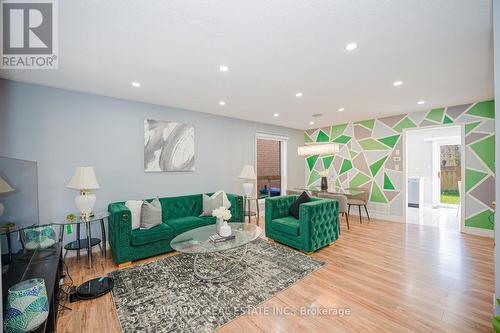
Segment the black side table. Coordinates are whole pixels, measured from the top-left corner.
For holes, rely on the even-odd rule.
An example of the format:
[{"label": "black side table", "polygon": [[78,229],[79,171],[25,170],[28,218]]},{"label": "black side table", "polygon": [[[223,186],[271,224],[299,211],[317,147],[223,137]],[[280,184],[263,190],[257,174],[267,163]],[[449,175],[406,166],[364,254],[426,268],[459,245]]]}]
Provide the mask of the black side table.
[{"label": "black side table", "polygon": [[[101,249],[101,255],[106,258],[106,235],[104,221],[109,216],[109,212],[99,212],[101,213],[96,213],[88,219],[83,219],[79,217],[72,221],[57,222],[53,223],[61,225],[60,236],[61,242],[63,241],[64,231],[64,227],[67,225],[76,225],[77,229],[77,240],[69,243],[64,246],[64,249],[68,251],[77,251],[77,259],[80,259],[80,250],[85,249],[87,250],[88,264],[90,269],[92,266],[92,247],[99,245]],[[91,228],[91,224],[99,221],[101,229],[101,239],[92,237]],[[86,238],[81,239],[81,225],[84,224],[86,231]]]},{"label": "black side table", "polygon": [[[252,222],[251,221],[251,216],[256,216],[256,222],[258,226],[259,224],[259,214],[260,216],[259,208],[259,204],[258,200],[260,200],[256,197],[250,197],[244,196],[244,203],[243,207],[244,213],[244,221],[246,216],[247,218],[248,216],[248,223]],[[256,211],[251,210],[251,205],[252,201],[254,201],[256,206]]]}]

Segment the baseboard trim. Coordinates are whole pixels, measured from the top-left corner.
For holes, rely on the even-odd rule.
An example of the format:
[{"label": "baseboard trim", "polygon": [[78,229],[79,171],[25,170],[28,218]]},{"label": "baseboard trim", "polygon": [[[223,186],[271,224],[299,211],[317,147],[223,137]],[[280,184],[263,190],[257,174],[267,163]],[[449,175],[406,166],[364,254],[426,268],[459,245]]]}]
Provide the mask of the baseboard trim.
[{"label": "baseboard trim", "polygon": [[[479,236],[483,237],[494,238],[494,231],[492,230],[478,228],[472,227],[467,227],[467,226],[463,228],[462,233]],[[382,214],[374,212],[369,212],[371,218],[388,222],[407,223],[403,220],[404,216],[390,215]],[[357,211],[355,212],[351,211],[350,216],[350,223],[352,223],[351,221],[355,221],[356,218],[359,219],[359,215]],[[363,220],[366,220],[366,215],[362,213]]]},{"label": "baseboard trim", "polygon": [[483,229],[479,228],[465,226],[463,229],[463,233],[479,236],[483,237],[494,238],[494,230]]}]

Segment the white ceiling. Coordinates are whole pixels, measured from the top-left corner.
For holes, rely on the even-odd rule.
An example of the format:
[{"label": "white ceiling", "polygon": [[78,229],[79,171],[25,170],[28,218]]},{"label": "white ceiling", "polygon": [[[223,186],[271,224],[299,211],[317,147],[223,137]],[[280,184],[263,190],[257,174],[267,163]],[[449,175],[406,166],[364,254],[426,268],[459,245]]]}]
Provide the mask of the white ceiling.
[{"label": "white ceiling", "polygon": [[[317,125],[324,125],[351,120],[357,120],[493,98],[492,29],[491,0],[444,0],[440,1],[406,0],[381,1],[377,0],[211,0],[137,1],[125,0],[73,0],[60,2],[60,43],[59,70],[18,71],[1,70],[0,77],[75,90],[216,114],[301,129],[307,128],[312,114],[323,113]],[[348,53],[343,47],[352,40],[359,44],[358,50]],[[224,73],[219,71],[219,64],[227,64],[231,71]],[[142,88],[131,87],[131,81],[140,81]],[[394,80],[403,80],[403,86],[393,87]],[[218,106],[221,99],[228,103],[225,107]],[[295,93],[301,91],[305,95],[296,99]],[[416,105],[418,100],[427,100],[425,105]],[[339,107],[345,107],[344,113],[336,112]]]}]

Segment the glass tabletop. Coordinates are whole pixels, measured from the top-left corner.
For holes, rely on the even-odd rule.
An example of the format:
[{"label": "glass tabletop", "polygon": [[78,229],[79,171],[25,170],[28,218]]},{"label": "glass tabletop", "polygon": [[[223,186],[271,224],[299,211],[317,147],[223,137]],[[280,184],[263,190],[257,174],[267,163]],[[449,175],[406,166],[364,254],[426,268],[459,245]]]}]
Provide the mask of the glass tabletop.
[{"label": "glass tabletop", "polygon": [[0,235],[5,235],[10,233],[14,233],[24,229],[30,228],[38,225],[33,224],[29,225],[10,225],[2,224],[4,225],[0,225]]},{"label": "glass tabletop", "polygon": [[228,223],[232,230],[232,234],[235,235],[235,239],[217,243],[212,242],[209,238],[216,233],[216,228],[215,224],[202,227],[190,230],[175,237],[171,242],[171,247],[175,250],[184,253],[195,254],[210,253],[224,251],[236,248],[245,245],[258,238],[262,231],[260,227],[252,224],[240,223]]},{"label": "glass tabletop", "polygon": [[320,188],[321,187],[313,186],[309,186],[311,187],[296,188],[297,190],[308,191],[315,193],[319,193],[320,192],[325,193],[336,194],[340,194],[348,196],[356,196],[364,193],[366,191],[360,190],[350,190],[339,187],[332,187],[325,191]]},{"label": "glass tabletop", "polygon": [[102,219],[109,217],[109,212],[105,211],[100,212],[94,213],[94,215],[86,219],[82,219],[79,215],[80,214],[73,214],[77,217],[75,219],[70,221],[70,220],[63,219],[53,222],[53,224],[61,224],[59,225],[74,224],[86,223],[90,222],[99,221]]}]

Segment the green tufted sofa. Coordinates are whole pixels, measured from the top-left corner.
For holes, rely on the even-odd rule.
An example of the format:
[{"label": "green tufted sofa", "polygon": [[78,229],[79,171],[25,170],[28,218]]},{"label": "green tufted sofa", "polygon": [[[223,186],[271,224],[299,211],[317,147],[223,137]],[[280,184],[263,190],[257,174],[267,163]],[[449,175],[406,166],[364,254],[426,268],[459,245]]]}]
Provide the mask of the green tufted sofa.
[{"label": "green tufted sofa", "polygon": [[[170,245],[171,240],[176,236],[191,229],[215,223],[215,218],[211,216],[205,217],[199,217],[202,211],[202,194],[161,198],[159,198],[162,208],[162,215],[163,223],[148,230],[131,230],[131,211],[125,206],[125,202],[119,202],[108,204],[109,218],[108,227],[109,241],[112,251],[113,258],[118,265],[132,261],[168,252],[173,251]],[[228,198],[231,203],[231,209],[232,217],[230,221],[239,222],[243,222],[243,198],[237,195],[227,194]]]},{"label": "green tufted sofa", "polygon": [[292,204],[298,197],[297,195],[284,196],[269,198],[265,202],[265,231],[267,237],[274,240],[307,253],[315,251],[337,240],[339,235],[338,212],[338,202],[334,200],[312,197],[310,202],[301,204],[299,210],[299,219],[289,215],[289,209]]}]

